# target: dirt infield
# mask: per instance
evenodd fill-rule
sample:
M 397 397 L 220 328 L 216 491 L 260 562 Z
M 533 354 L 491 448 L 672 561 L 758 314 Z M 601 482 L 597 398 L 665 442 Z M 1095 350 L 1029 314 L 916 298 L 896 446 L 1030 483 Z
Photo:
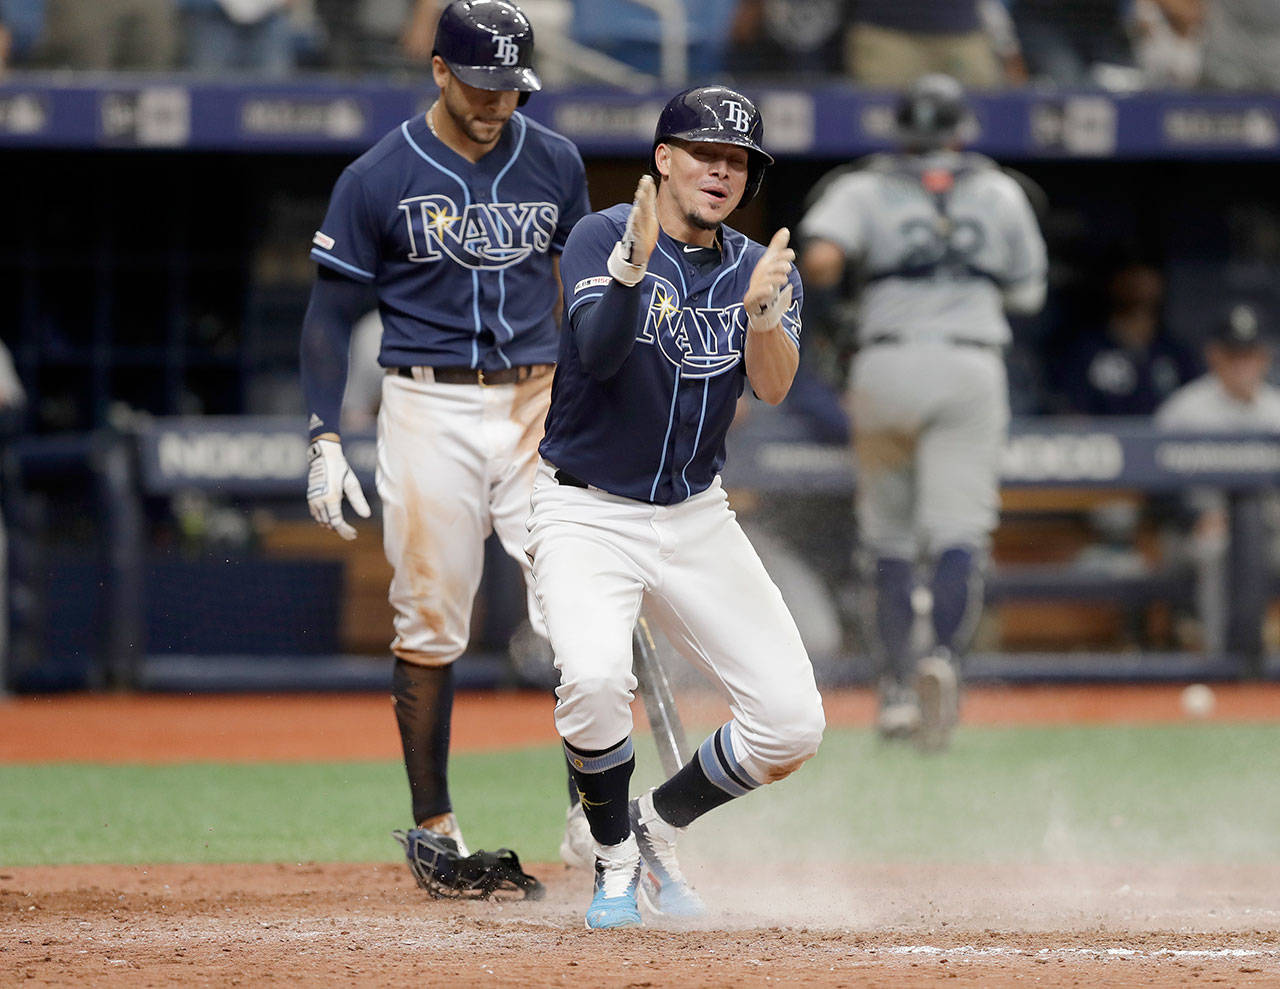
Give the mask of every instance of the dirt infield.
M 164 763 L 198 761 L 310 761 L 399 758 L 400 748 L 388 695 L 356 694 L 253 695 L 53 695 L 0 701 L 0 763 L 69 761 Z M 1122 686 L 974 688 L 965 695 L 965 724 L 1141 723 L 1184 721 L 1179 685 Z M 459 696 L 453 720 L 453 746 L 456 751 L 489 751 L 557 741 L 551 714 L 552 696 L 533 692 L 474 692 Z M 1214 687 L 1216 704 L 1210 720 L 1280 721 L 1280 684 L 1222 684 Z M 866 726 L 873 722 L 875 700 L 870 690 L 824 691 L 824 706 L 831 725 Z M 690 723 L 715 722 L 718 702 L 682 696 L 681 707 Z
M 580 925 L 589 878 L 554 865 L 535 868 L 549 887 L 543 902 L 487 903 L 427 900 L 399 866 L 323 865 L 20 868 L 0 870 L 0 972 L 6 985 L 181 986 L 289 985 L 598 987 L 836 986 L 1080 986 L 1280 986 L 1280 918 L 1275 899 L 1280 870 L 1117 870 L 1065 873 L 1059 869 L 1007 870 L 882 866 L 774 878 L 773 886 L 745 890 L 726 877 L 699 880 L 711 903 L 740 904 L 690 928 L 655 926 L 632 932 L 587 932 Z M 780 905 L 764 891 L 799 887 L 810 891 L 804 901 Z
M 0 984 L 124 986 L 348 985 L 397 986 L 994 986 L 1031 984 L 1061 986 L 1280 986 L 1280 866 L 990 867 L 939 865 L 792 866 L 776 877 L 753 870 L 749 883 L 723 866 L 694 876 L 716 913 L 693 928 L 653 924 L 638 932 L 592 933 L 580 928 L 590 877 L 553 864 L 529 866 L 548 886 L 542 902 L 432 901 L 414 887 L 406 869 L 386 864 L 283 864 L 279 865 L 0 867 Z M 316 695 L 301 697 L 71 697 L 22 699 L 0 703 L 0 763 L 69 760 L 164 762 L 198 760 L 397 758 L 399 746 L 386 697 Z M 1110 688 L 973 691 L 965 709 L 969 723 L 1182 720 L 1177 688 Z M 555 739 L 544 695 L 464 695 L 453 726 L 458 748 L 496 748 Z M 1214 719 L 1280 719 L 1280 687 L 1218 686 Z M 873 700 L 863 691 L 827 695 L 828 716 L 836 724 L 870 724 Z

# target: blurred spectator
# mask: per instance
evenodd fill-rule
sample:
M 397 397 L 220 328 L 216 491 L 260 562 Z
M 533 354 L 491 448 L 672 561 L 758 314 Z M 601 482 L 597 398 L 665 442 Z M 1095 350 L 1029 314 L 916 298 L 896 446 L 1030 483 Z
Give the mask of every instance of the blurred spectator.
M 1033 80 L 1047 81 L 1066 88 L 1097 86 L 1105 82 L 1108 70 L 1128 70 L 1132 79 L 1133 59 L 1124 29 L 1124 12 L 1129 0 L 1011 0 L 1011 10 L 1021 41 L 1023 55 Z
M 572 37 L 577 42 L 649 75 L 659 75 L 662 67 L 662 26 L 655 10 L 632 0 L 573 0 Z M 737 0 L 692 0 L 675 6 L 683 8 L 687 23 L 689 85 L 706 82 L 723 69 L 726 41 L 729 37 Z
M 36 50 L 44 32 L 45 22 L 45 0 L 0 0 L 0 74 L 7 68 L 26 64 Z
M 220 74 L 238 70 L 273 78 L 285 77 L 292 72 L 296 63 L 294 36 L 289 10 L 294 0 L 178 0 L 183 16 L 187 67 L 201 73 Z
M 842 49 L 845 0 L 739 0 L 730 27 L 730 42 L 725 53 L 725 67 L 733 73 L 766 75 L 839 75 L 842 69 Z
M 174 0 L 46 0 L 46 28 L 44 60 L 53 67 L 100 71 L 113 70 L 165 70 L 174 67 L 178 46 L 178 32 Z
M 444 0 L 315 0 L 315 9 L 327 36 L 328 62 L 330 67 L 346 72 L 400 70 L 415 65 L 428 68 L 434 40 L 434 30 Z
M 1001 84 L 1002 73 L 980 12 L 980 0 L 853 0 L 845 48 L 846 72 L 857 82 L 874 87 L 903 88 L 927 73 L 947 73 L 968 88 L 995 88 Z
M 1177 390 L 1157 411 L 1155 421 L 1158 428 L 1183 432 L 1280 433 L 1280 390 L 1265 381 L 1273 357 L 1256 309 L 1237 303 L 1211 333 L 1205 351 L 1209 372 Z M 1212 653 L 1221 651 L 1225 644 L 1224 572 L 1228 545 L 1228 519 L 1225 498 L 1221 492 L 1199 489 L 1188 494 L 1185 506 L 1190 517 L 1190 539 L 1175 538 L 1171 554 L 1176 561 L 1195 566 L 1197 574 L 1197 606 L 1201 621 L 1202 649 Z M 1277 500 L 1273 495 L 1268 506 L 1273 534 L 1280 529 L 1275 523 Z
M 1142 76 L 1143 85 L 1150 88 L 1186 88 L 1196 85 L 1200 80 L 1203 56 L 1203 29 L 1204 11 L 1203 0 L 1134 0 L 1129 17 L 1129 25 L 1135 59 Z
M 1204 52 L 1204 81 L 1206 85 L 1221 88 L 1275 90 L 1280 89 L 1280 3 L 1275 0 L 1206 0 L 1208 7 L 1206 14 Z
M 1150 415 L 1165 398 L 1197 372 L 1193 357 L 1165 332 L 1162 319 L 1164 278 L 1156 268 L 1146 263 L 1129 263 L 1112 274 L 1109 287 L 1109 309 L 1102 327 L 1078 340 L 1069 349 L 1055 382 L 1071 412 L 1095 415 Z
M 1025 85 L 1029 77 L 1015 25 L 1007 7 L 1007 0 L 979 0 L 978 9 L 982 25 L 1003 72 L 1004 80 L 1008 85 L 1017 86 Z

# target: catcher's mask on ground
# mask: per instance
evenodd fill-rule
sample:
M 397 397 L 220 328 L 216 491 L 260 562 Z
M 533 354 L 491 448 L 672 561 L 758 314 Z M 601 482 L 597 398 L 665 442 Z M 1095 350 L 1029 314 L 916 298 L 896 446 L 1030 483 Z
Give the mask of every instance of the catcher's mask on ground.
M 745 148 L 748 153 L 748 172 L 743 193 L 735 208 L 740 208 L 748 204 L 758 193 L 766 168 L 775 161 L 763 148 L 764 126 L 762 117 L 754 102 L 742 94 L 723 86 L 704 86 L 686 90 L 673 97 L 664 107 L 656 126 L 649 166 L 656 179 L 661 177 L 654 155 L 659 144 L 675 139 L 692 144 L 703 142 L 727 144 Z
M 501 848 L 497 852 L 479 851 L 465 857 L 460 856 L 454 840 L 426 829 L 416 828 L 408 831 L 398 830 L 392 832 L 393 837 L 400 843 L 419 887 L 435 898 L 469 898 L 486 899 L 507 894 L 533 900 L 541 899 L 546 890 L 537 879 L 523 871 L 518 857 L 511 849 Z
M 518 103 L 523 106 L 531 93 L 542 90 L 542 83 L 533 68 L 534 35 L 532 27 L 526 16 L 517 6 L 504 0 L 455 0 L 442 11 L 437 27 L 433 54 L 443 60 L 458 79 L 477 89 L 515 91 L 520 93 Z

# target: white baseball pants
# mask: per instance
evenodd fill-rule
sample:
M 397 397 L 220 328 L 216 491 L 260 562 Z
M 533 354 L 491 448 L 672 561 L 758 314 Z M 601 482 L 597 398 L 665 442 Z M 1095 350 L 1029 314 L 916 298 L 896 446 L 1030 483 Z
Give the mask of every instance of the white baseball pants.
M 472 607 L 483 569 L 483 544 L 491 531 L 496 531 L 506 551 L 523 566 L 527 585 L 531 575 L 523 548 L 534 473 L 550 397 L 551 373 L 516 384 L 491 386 L 434 383 L 392 375 L 384 377 L 377 427 L 376 487 L 383 504 L 383 540 L 386 555 L 394 570 L 388 597 L 395 610 L 392 653 L 408 662 L 435 667 L 453 662 L 468 646 Z M 530 592 L 528 603 L 534 629 L 545 634 L 540 614 Z
M 557 484 L 553 467 L 543 462 L 535 480 L 527 550 L 532 560 L 535 593 L 542 608 L 561 678 L 555 715 L 559 734 L 578 750 L 600 750 L 616 744 L 633 730 L 630 705 L 637 682 L 632 672 L 632 631 L 642 607 L 680 653 L 700 669 L 730 702 L 733 750 L 743 770 L 760 784 L 783 778 L 816 752 L 826 721 L 808 656 L 781 596 L 737 522 L 718 479 L 707 490 L 673 506 L 659 506 L 594 490 Z

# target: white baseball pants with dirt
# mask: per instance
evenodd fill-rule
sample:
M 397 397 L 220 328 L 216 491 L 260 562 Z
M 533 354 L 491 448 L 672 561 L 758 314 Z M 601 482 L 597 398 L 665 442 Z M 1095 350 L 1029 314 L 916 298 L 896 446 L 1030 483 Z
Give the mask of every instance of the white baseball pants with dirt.
M 594 490 L 557 484 L 552 467 L 544 462 L 537 471 L 526 547 L 532 561 L 535 593 L 541 606 L 561 679 L 555 716 L 558 733 L 576 749 L 592 751 L 614 746 L 633 731 L 631 704 L 637 683 L 632 671 L 632 631 L 642 608 L 678 651 L 703 672 L 730 704 L 732 747 L 740 767 L 759 784 L 785 777 L 816 752 L 826 723 L 811 664 L 790 613 L 738 523 L 718 478 L 708 489 L 674 506 L 659 506 Z
M 513 385 L 446 384 L 394 375 L 384 377 L 377 427 L 376 487 L 383 506 L 383 539 L 386 556 L 394 571 L 388 596 L 395 612 L 392 652 L 404 661 L 427 666 L 443 666 L 457 659 L 468 645 L 473 602 L 482 574 L 484 541 L 495 530 L 506 552 L 520 563 L 529 583 L 528 561 L 523 549 L 533 481 L 550 396 L 551 372 Z M 530 590 L 528 601 L 533 629 L 546 633 Z

